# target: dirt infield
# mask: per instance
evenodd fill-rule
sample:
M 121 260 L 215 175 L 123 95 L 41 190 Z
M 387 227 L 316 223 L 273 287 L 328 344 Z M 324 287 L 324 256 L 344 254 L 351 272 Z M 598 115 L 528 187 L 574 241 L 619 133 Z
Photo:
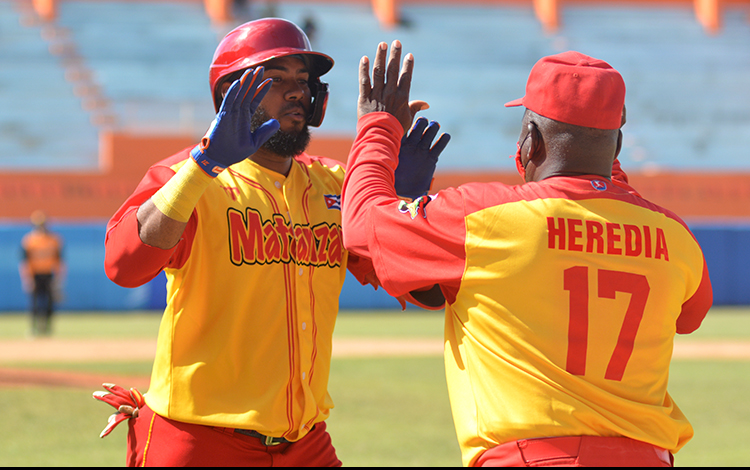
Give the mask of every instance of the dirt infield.
M 0 368 L 0 387 L 17 386 L 58 386 L 97 389 L 105 381 L 148 389 L 149 377 L 116 377 L 97 374 L 24 368 L 23 363 L 65 363 L 135 361 L 151 361 L 155 352 L 155 340 L 119 340 L 111 339 L 71 340 L 44 338 L 45 339 L 0 341 L 0 364 L 14 364 L 13 368 Z M 333 357 L 388 357 L 411 356 L 440 356 L 443 351 L 443 341 L 438 339 L 339 338 L 334 340 Z M 727 341 L 723 342 L 691 341 L 676 343 L 673 358 L 686 360 L 705 359 L 734 360 L 750 360 L 750 342 Z
M 148 388 L 149 376 L 116 377 L 109 375 L 27 368 L 23 368 L 23 363 L 72 363 L 149 361 L 153 359 L 156 347 L 155 339 L 130 339 L 126 340 L 108 339 L 71 340 L 51 338 L 0 341 L 0 364 L 13 364 L 12 368 L 0 366 L 0 387 L 37 386 L 56 386 L 97 389 L 105 382 L 117 383 L 144 390 Z M 383 357 L 406 356 L 433 356 L 442 354 L 443 344 L 442 340 L 426 339 L 342 339 L 334 341 L 333 350 L 334 357 Z
M 12 340 L 0 341 L 0 363 L 17 362 L 92 362 L 152 360 L 154 356 L 156 347 L 156 339 L 97 339 L 77 340 L 49 338 L 41 338 L 32 340 Z M 361 339 L 335 339 L 333 346 L 333 355 L 348 357 L 369 357 L 431 355 L 442 354 L 443 348 L 443 341 L 439 339 L 408 338 L 404 339 Z

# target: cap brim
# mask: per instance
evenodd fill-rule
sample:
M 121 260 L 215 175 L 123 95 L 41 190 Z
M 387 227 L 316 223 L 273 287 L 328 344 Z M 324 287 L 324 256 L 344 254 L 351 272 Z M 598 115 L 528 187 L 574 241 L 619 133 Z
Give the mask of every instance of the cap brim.
M 523 99 L 525 98 L 521 98 L 508 102 L 503 106 L 508 107 L 522 106 L 523 104 Z

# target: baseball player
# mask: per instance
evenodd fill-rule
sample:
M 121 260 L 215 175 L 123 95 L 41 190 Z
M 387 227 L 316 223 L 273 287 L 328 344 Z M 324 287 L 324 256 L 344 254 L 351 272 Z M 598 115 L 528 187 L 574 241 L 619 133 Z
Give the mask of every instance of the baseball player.
M 123 420 L 129 420 L 127 464 L 157 466 L 233 466 L 237 465 L 340 466 L 325 423 L 333 404 L 327 390 L 334 324 L 338 309 L 338 299 L 347 268 L 364 284 L 379 285 L 370 261 L 344 250 L 341 226 L 340 197 L 345 168 L 333 160 L 304 153 L 310 138 L 308 126 L 319 126 L 324 117 L 329 87 L 320 78 L 334 66 L 331 57 L 311 50 L 308 39 L 299 27 L 283 19 L 267 18 L 246 23 L 229 32 L 218 45 L 208 74 L 217 115 L 202 141 L 152 166 L 134 192 L 107 224 L 105 270 L 113 281 L 128 288 L 143 285 L 163 270 L 167 277 L 167 304 L 159 332 L 150 386 L 146 395 L 111 384 L 94 396 L 117 408 L 102 436 Z M 401 298 L 420 304 L 408 294 Z
M 62 254 L 62 238 L 48 229 L 44 212 L 36 210 L 32 213 L 31 219 L 34 229 L 22 237 L 22 259 L 19 265 L 19 271 L 24 291 L 30 294 L 31 300 L 31 319 L 32 327 L 31 331 L 33 336 L 51 334 L 51 323 L 56 301 L 65 272 Z
M 586 466 L 671 466 L 675 453 L 694 435 L 690 424 L 666 390 L 674 336 L 697 330 L 712 303 L 712 289 L 702 250 L 684 222 L 677 215 L 642 198 L 629 186 L 617 160 L 622 140 L 625 88 L 621 75 L 606 62 L 572 51 L 543 58 L 531 69 L 524 97 L 505 105 L 526 107 L 515 161 L 526 184 L 470 183 L 421 197 L 409 205 L 397 200 L 392 177 L 399 158 L 400 137 L 411 118 L 406 107 L 414 60 L 409 53 L 400 69 L 401 44 L 394 42 L 386 65 L 386 44 L 379 44 L 371 80 L 367 56 L 361 61 L 358 134 L 351 152 L 342 198 L 346 249 L 361 256 L 370 256 L 382 286 L 392 295 L 438 284 L 446 302 L 446 375 L 457 434 L 465 466 L 581 465 Z

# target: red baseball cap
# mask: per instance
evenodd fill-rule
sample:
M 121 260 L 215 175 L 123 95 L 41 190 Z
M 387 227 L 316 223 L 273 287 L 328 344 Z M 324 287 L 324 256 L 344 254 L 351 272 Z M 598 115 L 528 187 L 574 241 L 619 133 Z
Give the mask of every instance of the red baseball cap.
M 579 126 L 601 129 L 617 129 L 621 127 L 625 93 L 625 84 L 620 74 L 606 62 L 574 51 L 569 51 L 540 59 L 532 68 L 526 86 L 526 93 L 524 97 L 504 104 L 506 107 L 523 106 L 538 114 L 553 120 Z

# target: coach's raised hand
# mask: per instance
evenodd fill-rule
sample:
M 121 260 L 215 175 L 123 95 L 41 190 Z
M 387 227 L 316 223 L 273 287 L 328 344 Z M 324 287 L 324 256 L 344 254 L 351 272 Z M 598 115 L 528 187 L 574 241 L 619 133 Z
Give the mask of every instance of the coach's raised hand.
M 428 102 L 418 100 L 409 102 L 410 89 L 415 57 L 410 53 L 405 56 L 402 67 L 400 67 L 402 48 L 400 41 L 396 40 L 392 42 L 390 54 L 386 65 L 387 43 L 381 42 L 378 46 L 375 57 L 371 80 L 369 60 L 366 55 L 360 60 L 359 80 L 358 118 L 372 112 L 388 112 L 398 119 L 406 133 L 410 127 L 416 113 L 429 108 Z

